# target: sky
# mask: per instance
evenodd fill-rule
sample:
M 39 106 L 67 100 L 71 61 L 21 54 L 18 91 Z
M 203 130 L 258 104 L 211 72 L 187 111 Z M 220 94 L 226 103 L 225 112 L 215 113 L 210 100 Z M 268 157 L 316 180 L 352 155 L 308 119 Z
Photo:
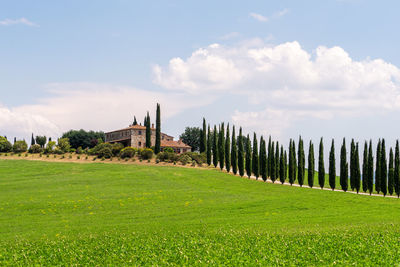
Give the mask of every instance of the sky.
M 162 119 L 162 131 L 177 137 L 188 126 L 201 126 L 203 117 L 212 125 L 223 122 L 243 127 L 244 132 L 272 137 L 284 144 L 300 135 L 307 141 L 323 137 L 327 148 L 332 137 L 339 143 L 344 136 L 348 142 L 353 138 L 362 144 L 364 140 L 386 138 L 388 145 L 393 145 L 400 131 L 400 52 L 400 37 L 398 33 L 400 1 L 335 0 L 275 1 L 138 1 L 117 0 L 75 1 L 39 1 L 0 0 L 0 135 L 29 139 L 31 134 L 57 137 L 69 129 L 79 129 L 108 131 L 127 127 L 135 115 L 140 122 L 149 110 L 154 122 L 156 103 L 161 103 Z

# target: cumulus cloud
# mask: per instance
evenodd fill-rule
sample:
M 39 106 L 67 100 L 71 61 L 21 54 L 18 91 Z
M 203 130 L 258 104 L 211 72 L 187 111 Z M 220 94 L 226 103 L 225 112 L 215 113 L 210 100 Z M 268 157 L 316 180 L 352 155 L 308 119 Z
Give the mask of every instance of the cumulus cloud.
M 0 129 L 7 130 L 4 134 L 11 136 L 28 137 L 33 133 L 56 137 L 66 130 L 73 129 L 100 130 L 107 131 L 127 127 L 135 114 L 139 122 L 145 115 L 148 109 L 154 119 L 155 103 L 161 103 L 163 119 L 167 119 L 187 109 L 208 104 L 213 99 L 202 99 L 181 93 L 171 93 L 143 90 L 127 86 L 120 86 L 108 84 L 88 83 L 57 83 L 46 85 L 49 95 L 36 104 L 19 106 L 12 108 L 0 107 Z
M 267 17 L 257 13 L 251 12 L 249 15 L 253 18 L 261 22 L 267 22 L 269 19 Z
M 227 47 L 215 44 L 194 51 L 188 59 L 173 58 L 166 67 L 154 66 L 155 83 L 169 89 L 177 90 L 193 94 L 234 94 L 243 96 L 243 108 L 238 107 L 231 119 L 236 123 L 263 131 L 272 131 L 278 134 L 292 123 L 296 119 L 311 117 L 322 119 L 328 119 L 338 116 L 357 116 L 396 110 L 400 109 L 400 69 L 393 65 L 380 59 L 367 59 L 359 61 L 353 60 L 347 52 L 340 47 L 331 47 L 319 46 L 312 53 L 303 49 L 298 42 L 294 41 L 273 46 L 268 44 L 246 45 Z M 253 117 L 257 117 L 257 125 L 248 125 Z
M 0 25 L 4 26 L 8 26 L 20 24 L 32 27 L 38 27 L 39 25 L 33 22 L 32 22 L 25 18 L 21 18 L 17 19 L 5 19 L 1 21 L 0 20 Z

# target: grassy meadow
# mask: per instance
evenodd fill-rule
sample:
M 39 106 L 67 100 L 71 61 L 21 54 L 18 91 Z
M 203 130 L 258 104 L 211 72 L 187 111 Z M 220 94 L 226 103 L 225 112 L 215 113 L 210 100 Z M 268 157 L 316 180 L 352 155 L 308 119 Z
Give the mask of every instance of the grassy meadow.
M 369 265 L 392 266 L 398 264 L 400 252 L 400 203 L 398 199 L 359 195 L 270 184 L 233 176 L 213 169 L 188 168 L 168 166 L 157 166 L 92 163 L 88 164 L 18 160 L 0 160 L 0 265 L 122 265 L 312 265 Z

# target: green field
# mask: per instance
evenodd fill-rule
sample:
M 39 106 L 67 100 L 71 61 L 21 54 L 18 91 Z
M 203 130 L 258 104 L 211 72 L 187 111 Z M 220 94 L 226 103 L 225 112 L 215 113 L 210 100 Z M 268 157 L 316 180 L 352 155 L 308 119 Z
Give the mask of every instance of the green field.
M 108 265 L 222 265 L 348 265 L 352 264 L 389 266 L 398 265 L 400 253 L 400 203 L 398 199 L 367 196 L 270 184 L 232 176 L 215 170 L 175 167 L 92 163 L 88 164 L 43 162 L 19 160 L 0 160 L 0 265 Z

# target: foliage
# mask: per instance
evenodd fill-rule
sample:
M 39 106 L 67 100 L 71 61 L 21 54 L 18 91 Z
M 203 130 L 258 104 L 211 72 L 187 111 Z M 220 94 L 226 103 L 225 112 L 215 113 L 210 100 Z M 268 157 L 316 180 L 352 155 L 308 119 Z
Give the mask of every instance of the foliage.
M 364 146 L 363 158 L 362 169 L 362 188 L 363 192 L 367 192 L 368 188 L 368 146 L 367 141 L 365 141 Z
M 152 158 L 154 153 L 153 154 L 153 150 L 149 148 L 145 148 L 140 150 L 140 158 L 144 160 L 147 160 Z
M 126 147 L 122 149 L 119 154 L 121 158 L 133 158 L 137 150 L 135 148 L 131 147 Z
M 184 133 L 182 133 L 179 137 L 184 143 L 190 146 L 192 151 L 198 151 L 200 146 L 201 129 L 198 127 L 186 127 Z
M 321 188 L 321 190 L 324 186 L 325 182 L 325 174 L 324 157 L 324 153 L 323 138 L 321 137 L 319 148 L 319 153 L 318 170 L 318 181 Z
M 301 135 L 299 138 L 298 151 L 298 182 L 301 187 L 304 183 L 305 171 L 305 162 L 304 147 L 302 137 L 301 139 Z
M 56 142 L 54 141 L 49 141 L 46 146 L 44 150 L 45 153 L 48 154 L 53 153 L 54 149 L 56 145 Z
M 310 140 L 309 148 L 308 161 L 308 184 L 312 189 L 314 182 L 315 164 L 314 153 L 314 149 L 313 144 Z
M 224 134 L 225 130 L 224 123 L 222 122 L 219 128 L 218 147 L 219 157 L 218 155 L 219 162 L 219 166 L 222 171 L 224 169 L 225 159 L 225 132 Z
M 200 153 L 208 151 L 207 150 L 207 136 L 206 121 L 204 117 L 203 120 L 203 127 L 201 131 L 200 132 L 199 149 Z
M 121 151 L 124 147 L 123 144 L 117 142 L 117 143 L 112 144 L 112 152 L 113 156 L 118 156 Z
M 44 148 L 47 141 L 47 137 L 45 136 L 36 136 L 36 144 L 40 145 L 41 148 Z
M 86 131 L 82 129 L 80 130 L 71 130 L 65 133 L 63 133 L 62 138 L 68 138 L 71 146 L 72 147 L 76 149 L 81 146 L 83 149 L 95 147 L 97 144 L 105 141 L 105 136 L 104 132 L 102 132 Z M 101 142 L 98 142 L 100 138 Z
M 183 164 L 181 165 L 185 165 L 192 162 L 192 158 L 187 154 L 182 154 L 180 155 L 178 160 Z
M 169 147 L 167 147 L 163 149 L 163 152 L 167 152 L 174 153 L 174 152 L 173 148 Z
M 361 176 L 360 168 L 359 155 L 359 149 L 358 144 L 357 142 L 356 146 L 354 158 L 355 165 L 354 174 L 354 187 L 357 193 L 359 193 L 360 188 Z
M 250 178 L 252 173 L 252 156 L 251 143 L 249 135 L 247 135 L 246 142 L 246 148 L 245 163 L 245 167 L 247 176 Z
M 231 162 L 230 144 L 230 132 L 229 125 L 228 123 L 226 131 L 225 144 L 225 149 L 224 147 L 225 153 L 225 167 L 228 173 L 230 172 Z
M 157 160 L 161 161 L 162 162 L 174 162 L 178 161 L 179 157 L 177 153 L 164 151 L 157 154 Z
M 394 167 L 394 175 L 393 173 L 394 179 L 394 190 L 397 196 L 399 197 L 400 193 L 400 155 L 399 142 L 400 141 L 396 140 L 395 154 Z
M 257 180 L 259 176 L 259 162 L 258 147 L 256 133 L 254 133 L 253 136 L 253 142 L 252 159 L 252 171 Z
M 155 146 L 154 150 L 155 154 L 156 154 L 160 153 L 161 149 L 161 119 L 160 108 L 160 104 L 157 103 L 156 116 L 156 131 Z
M 381 147 L 381 141 L 380 138 L 377 145 L 376 160 L 375 177 L 375 190 L 379 193 L 381 190 L 380 184 L 381 184 Z
M 67 138 L 60 138 L 59 140 L 58 138 L 58 142 L 57 146 L 61 151 L 65 153 L 69 152 L 71 147 L 70 146 L 69 139 Z
M 13 148 L 12 149 L 14 153 L 19 153 L 26 152 L 28 148 L 28 146 L 26 142 L 24 141 L 26 140 L 18 140 L 20 141 L 16 141 L 13 145 Z
M 336 169 L 335 156 L 335 152 L 334 141 L 332 138 L 331 151 L 330 149 L 329 164 L 329 184 L 332 190 L 334 190 L 336 186 Z
M 11 152 L 12 148 L 12 144 L 5 138 L 6 137 L 0 136 L 0 152 Z
M 238 156 L 237 146 L 235 132 L 235 126 L 233 126 L 232 135 L 231 152 L 231 159 L 232 171 L 235 175 L 237 174 L 238 166 L 238 160 L 237 156 Z
M 35 145 L 31 145 L 28 151 L 28 152 L 33 154 L 36 153 L 41 153 L 43 152 L 43 148 L 38 144 L 33 144 Z
M 343 141 L 341 149 L 340 158 L 340 184 L 344 191 L 347 191 L 348 189 L 348 165 L 346 157 L 346 147 L 345 138 L 343 138 Z M 351 155 L 351 162 L 353 162 L 353 157 L 354 151 L 353 144 L 354 146 L 354 141 L 352 142 Z M 351 173 L 354 177 L 354 175 L 351 170 Z M 352 167 L 353 163 L 351 163 L 351 165 Z
M 215 168 L 217 167 L 218 163 L 218 151 L 217 136 L 217 132 L 216 125 L 214 125 L 213 138 L 212 153 L 213 151 L 213 164 Z M 192 147 L 193 149 L 193 146 Z
M 212 162 L 212 142 L 211 138 L 212 134 L 210 131 L 210 125 L 208 125 L 207 142 L 207 147 L 206 151 L 207 157 L 207 164 L 210 166 Z
M 145 124 L 144 126 L 146 127 L 145 136 L 146 137 L 145 141 L 145 145 L 147 148 L 151 148 L 151 131 L 152 133 L 151 126 L 151 122 L 149 112 L 147 112 L 147 115 L 145 120 Z
M 244 138 L 242 134 L 242 129 L 241 126 L 239 130 L 238 143 L 238 156 L 237 154 L 238 162 L 238 166 L 239 174 L 242 178 L 244 174 L 244 159 L 245 161 L 244 152 L 245 154 L 244 147 Z
M 382 139 L 381 148 L 380 169 L 381 167 L 380 178 L 381 176 L 380 188 L 381 192 L 385 195 L 387 194 L 387 163 L 386 156 L 385 139 Z

